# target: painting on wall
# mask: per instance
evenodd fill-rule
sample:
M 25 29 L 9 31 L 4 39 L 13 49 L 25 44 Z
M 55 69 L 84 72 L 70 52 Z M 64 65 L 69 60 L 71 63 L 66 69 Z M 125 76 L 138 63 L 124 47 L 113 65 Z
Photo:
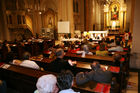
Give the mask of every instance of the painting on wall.
M 111 20 L 118 20 L 119 18 L 119 10 L 117 5 L 113 5 L 112 7 L 111 16 Z
M 119 16 L 119 12 L 111 12 L 111 20 L 118 20 Z

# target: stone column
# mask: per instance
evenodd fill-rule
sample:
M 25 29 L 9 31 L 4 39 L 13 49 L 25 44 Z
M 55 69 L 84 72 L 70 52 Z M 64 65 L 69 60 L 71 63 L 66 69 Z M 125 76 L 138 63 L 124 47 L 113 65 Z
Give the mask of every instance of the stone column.
M 70 27 L 71 37 L 74 37 L 74 21 L 73 8 L 73 0 L 67 0 L 67 4 L 68 8 L 67 7 L 68 13 L 68 19 L 70 22 Z
M 132 51 L 131 49 L 132 55 L 130 63 L 130 67 L 132 68 L 135 68 L 140 69 L 140 42 L 139 44 L 140 36 L 140 11 L 139 13 L 140 5 L 140 0 L 134 0 L 130 3 L 132 3 L 132 7 L 131 14 L 132 15 L 131 20 L 131 24 L 130 31 L 132 28 L 133 32 L 132 47 Z
M 6 17 L 6 13 L 5 0 L 1 0 L 1 6 L 2 4 L 1 9 L 1 14 L 2 12 L 1 16 L 2 18 L 1 19 L 2 25 L 1 23 L 2 30 L 1 28 L 2 32 L 3 36 L 2 35 L 3 39 L 2 37 L 3 40 L 8 40 L 9 42 L 10 38 L 10 34 L 8 28 Z
M 2 24 L 3 19 L 2 16 L 3 18 L 2 13 L 3 13 L 2 8 L 2 0 L 0 2 L 0 15 L 1 13 L 0 18 L 0 40 L 3 40 L 4 36 L 3 38 L 4 35 L 3 26 L 2 27 L 3 22 Z
M 74 24 L 73 11 L 73 0 L 59 0 L 58 11 L 58 21 L 62 20 L 63 21 L 69 21 L 70 23 L 70 31 L 72 38 L 74 35 Z
M 71 5 L 66 2 L 73 1 L 71 0 L 59 0 L 58 11 L 58 21 L 62 20 L 63 21 L 68 21 L 68 13 L 69 9 L 68 11 L 68 5 Z
M 85 0 L 85 27 L 86 29 L 84 30 L 89 31 L 89 0 Z
M 32 23 L 33 27 L 33 33 L 35 36 L 36 33 L 40 33 L 42 26 L 41 20 L 41 16 L 38 11 L 33 11 L 33 16 L 32 20 L 33 24 Z

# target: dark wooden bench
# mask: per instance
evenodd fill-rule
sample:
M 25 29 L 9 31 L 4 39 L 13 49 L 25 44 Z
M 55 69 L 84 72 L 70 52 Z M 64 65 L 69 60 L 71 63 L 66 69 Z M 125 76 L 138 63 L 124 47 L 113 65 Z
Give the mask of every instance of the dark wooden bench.
M 6 68 L 1 67 L 0 70 L 0 79 L 5 80 L 7 83 L 8 87 L 10 87 L 18 91 L 20 92 L 18 93 L 33 93 L 34 91 L 35 89 L 36 91 L 36 83 L 38 78 L 43 75 L 48 74 L 53 74 L 57 76 L 57 74 L 52 72 L 44 71 L 37 70 L 29 68 L 28 68 L 14 65 L 10 65 L 10 67 Z M 96 82 L 89 82 L 86 84 L 81 86 L 77 86 L 74 81 L 74 84 L 72 88 L 75 90 L 80 92 L 81 93 L 95 93 L 95 91 L 94 90 L 97 84 Z M 107 85 L 111 85 L 109 84 L 104 84 Z
M 123 89 L 124 85 L 125 84 L 127 84 L 123 82 L 126 81 L 126 75 L 123 73 L 126 73 L 124 69 L 126 67 L 122 65 L 124 64 L 120 65 L 122 66 L 118 66 L 104 65 L 100 65 L 106 67 L 109 69 L 114 68 L 115 67 L 119 69 L 119 72 L 114 72 L 113 70 L 112 74 L 114 78 L 115 76 L 117 78 L 117 82 L 121 84 L 120 85 Z M 78 72 L 82 72 L 91 71 L 91 67 L 89 66 L 93 63 L 87 62 L 85 62 L 77 61 L 77 66 L 76 64 L 73 68 L 72 66 L 72 69 L 70 69 L 74 74 L 75 76 Z M 49 62 L 50 64 L 52 60 L 53 61 L 55 59 L 44 58 L 41 60 L 35 57 L 33 57 L 32 60 L 34 60 L 37 64 L 45 69 L 45 70 L 50 71 L 52 70 L 48 68 L 52 68 L 49 66 Z
M 110 56 L 103 56 L 91 55 L 87 55 L 84 57 L 80 57 L 83 55 L 79 54 L 80 55 L 71 53 L 66 53 L 66 56 L 65 54 L 64 59 L 70 59 L 78 61 L 89 62 L 98 61 L 102 64 L 113 64 L 114 60 L 114 57 Z

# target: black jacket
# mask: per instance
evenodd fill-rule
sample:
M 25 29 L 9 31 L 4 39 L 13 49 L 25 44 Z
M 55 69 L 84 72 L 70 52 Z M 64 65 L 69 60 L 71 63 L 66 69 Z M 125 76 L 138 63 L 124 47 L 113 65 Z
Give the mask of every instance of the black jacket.
M 112 75 L 113 74 L 109 71 L 104 71 L 100 68 L 98 68 L 98 69 L 90 71 L 91 72 L 88 72 L 84 73 L 86 72 L 80 73 L 79 72 L 76 76 L 76 81 L 77 85 L 81 85 L 88 82 L 89 81 L 94 81 L 102 83 L 111 83 Z
M 59 73 L 63 70 L 68 70 L 69 69 L 70 70 L 72 66 L 70 66 L 70 65 L 67 60 L 66 62 L 65 60 L 61 58 L 58 58 L 56 59 L 49 64 L 49 70 L 53 72 Z

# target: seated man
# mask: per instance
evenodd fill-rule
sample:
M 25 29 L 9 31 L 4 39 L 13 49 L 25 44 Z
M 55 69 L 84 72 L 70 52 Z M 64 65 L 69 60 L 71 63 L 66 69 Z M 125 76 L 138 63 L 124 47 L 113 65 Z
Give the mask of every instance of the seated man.
M 100 46 L 99 50 L 96 51 L 96 55 L 101 56 L 108 56 L 108 51 L 105 50 L 105 44 L 100 44 Z
M 56 59 L 48 65 L 47 71 L 48 70 L 59 73 L 62 71 L 60 70 L 64 70 L 71 69 L 74 64 L 76 64 L 76 61 L 72 61 L 70 60 L 66 61 L 63 59 L 64 55 L 64 53 L 63 49 L 59 48 L 58 50 L 57 48 L 55 55 L 56 55 Z
M 33 93 L 58 93 L 58 87 L 56 86 L 57 80 L 55 76 L 51 74 L 47 74 L 49 75 L 44 75 L 39 78 L 36 84 L 37 90 Z
M 23 54 L 23 61 L 21 62 L 17 60 L 13 60 L 13 64 L 19 65 L 22 66 L 31 68 L 36 69 L 40 69 L 40 67 L 33 61 L 29 60 L 30 56 L 30 53 L 26 52 Z
M 118 39 L 116 42 L 116 47 L 109 48 L 108 51 L 116 51 L 121 52 L 122 51 L 123 53 L 123 47 L 121 47 L 120 42 Z
M 71 88 L 73 84 L 73 75 L 71 71 L 65 71 L 61 73 L 57 76 L 57 83 L 58 87 L 60 90 L 60 92 L 58 93 L 79 93 L 77 92 L 73 92 L 75 91 L 71 89 Z
M 88 82 L 89 81 L 94 81 L 102 83 L 110 83 L 111 82 L 112 74 L 109 70 L 108 72 L 105 68 L 100 67 L 100 64 L 97 62 L 95 62 L 91 65 L 92 71 L 88 72 L 81 72 L 76 75 L 76 81 L 77 85 L 81 85 Z

